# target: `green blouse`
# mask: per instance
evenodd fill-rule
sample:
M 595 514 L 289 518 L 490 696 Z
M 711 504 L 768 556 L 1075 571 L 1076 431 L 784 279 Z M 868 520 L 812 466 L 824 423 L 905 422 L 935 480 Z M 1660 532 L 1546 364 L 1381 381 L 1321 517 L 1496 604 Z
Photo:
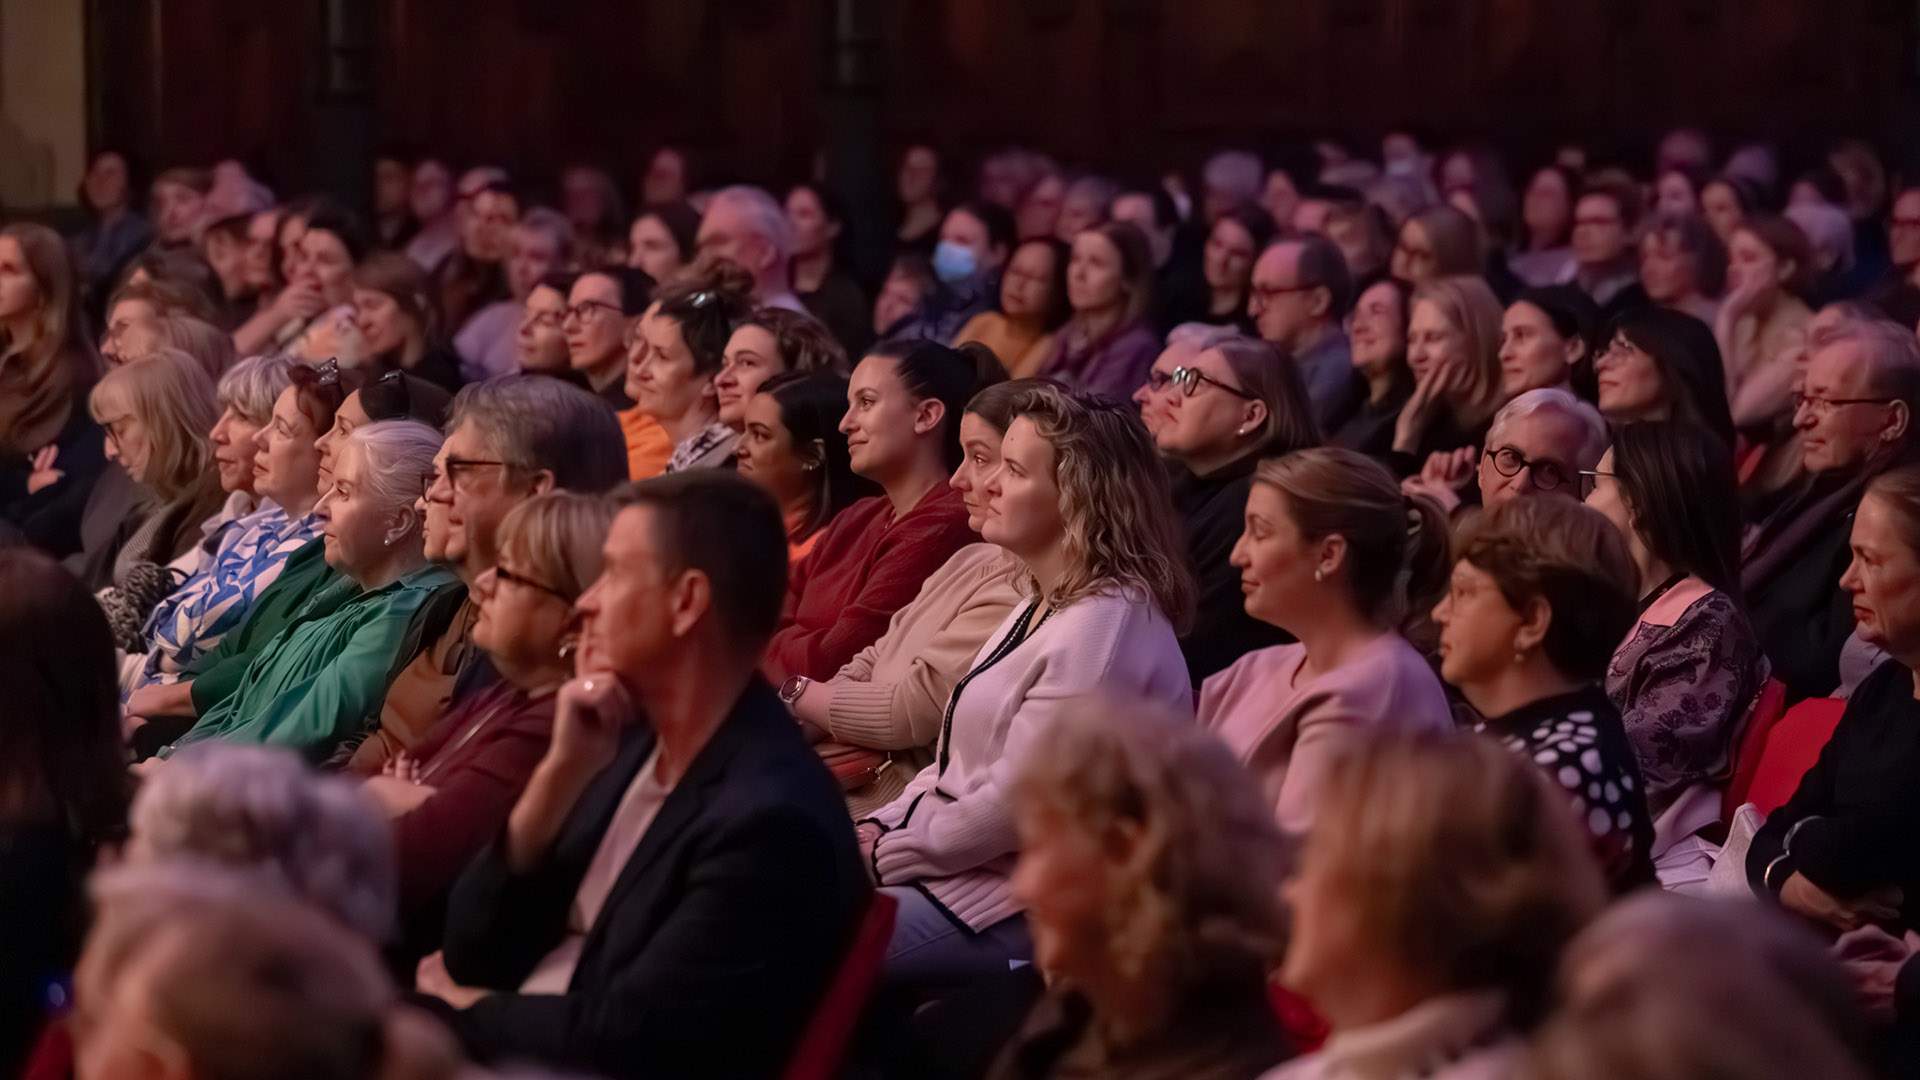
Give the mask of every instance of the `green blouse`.
M 336 746 L 378 716 L 392 677 L 422 645 L 417 616 L 442 591 L 462 588 L 451 570 L 430 564 L 378 589 L 365 592 L 344 576 L 316 592 L 292 620 L 255 653 L 236 689 L 208 710 L 188 733 L 160 753 L 164 757 L 187 745 L 212 739 L 289 747 L 314 762 L 324 760 Z

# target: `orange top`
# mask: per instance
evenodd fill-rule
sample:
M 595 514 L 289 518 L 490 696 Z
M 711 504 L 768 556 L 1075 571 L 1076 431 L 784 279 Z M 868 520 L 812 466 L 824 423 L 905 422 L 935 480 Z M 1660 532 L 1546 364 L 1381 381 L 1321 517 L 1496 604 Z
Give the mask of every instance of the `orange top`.
M 639 481 L 662 475 L 673 453 L 673 441 L 662 425 L 652 418 L 643 414 L 635 407 L 619 412 L 617 416 L 626 442 L 630 480 Z

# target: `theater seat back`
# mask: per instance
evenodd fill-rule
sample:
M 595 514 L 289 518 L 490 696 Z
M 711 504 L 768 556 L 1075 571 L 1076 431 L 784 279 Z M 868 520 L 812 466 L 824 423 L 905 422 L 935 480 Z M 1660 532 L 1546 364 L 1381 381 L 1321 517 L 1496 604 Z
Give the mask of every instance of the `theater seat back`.
M 1773 726 L 1744 800 L 1753 804 L 1764 814 L 1771 814 L 1790 798 L 1831 737 L 1844 711 L 1845 701 L 1837 699 L 1808 699 L 1795 705 Z
M 855 1029 L 880 972 L 896 918 L 898 902 L 891 896 L 875 891 L 844 958 L 807 1025 L 783 1074 L 783 1080 L 831 1080 L 838 1076 Z
M 1770 733 L 1786 712 L 1786 687 L 1779 679 L 1768 679 L 1757 695 L 1741 732 L 1735 756 L 1734 768 L 1723 796 L 1721 820 L 1730 824 L 1735 810 L 1745 802 L 1764 753 Z

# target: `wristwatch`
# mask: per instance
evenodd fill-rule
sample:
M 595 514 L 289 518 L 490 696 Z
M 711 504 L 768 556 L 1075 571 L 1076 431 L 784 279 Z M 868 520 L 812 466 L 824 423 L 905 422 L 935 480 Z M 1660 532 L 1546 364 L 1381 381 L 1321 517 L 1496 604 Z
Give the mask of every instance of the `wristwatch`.
M 797 701 L 811 684 L 812 680 L 804 675 L 792 675 L 785 680 L 779 690 L 778 694 L 783 703 L 792 709 Z

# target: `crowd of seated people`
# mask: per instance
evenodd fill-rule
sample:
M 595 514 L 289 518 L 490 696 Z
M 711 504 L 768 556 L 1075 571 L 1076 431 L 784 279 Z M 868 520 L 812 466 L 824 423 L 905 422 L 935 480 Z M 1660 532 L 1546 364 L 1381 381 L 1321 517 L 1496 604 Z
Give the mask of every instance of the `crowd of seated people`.
M 1920 1070 L 1920 435 L 1920 197 L 1856 139 L 1783 174 L 1777 150 L 1679 130 L 1642 161 L 1568 145 L 1544 162 L 1390 133 L 1372 153 L 1333 140 L 1262 155 L 1230 148 L 1155 179 L 1069 166 L 1024 146 L 990 151 L 969 184 L 940 146 L 904 147 L 890 205 L 849 205 L 831 179 L 709 185 L 686 148 L 654 152 L 632 215 L 608 172 L 573 161 L 550 191 L 496 166 L 380 151 L 364 219 L 338 192 L 280 198 L 235 161 L 159 173 L 143 199 L 120 152 L 94 155 L 76 236 L 21 221 L 0 228 L 0 1075 L 123 1077 L 783 1076 L 1343 1078 L 1862 1077 Z

